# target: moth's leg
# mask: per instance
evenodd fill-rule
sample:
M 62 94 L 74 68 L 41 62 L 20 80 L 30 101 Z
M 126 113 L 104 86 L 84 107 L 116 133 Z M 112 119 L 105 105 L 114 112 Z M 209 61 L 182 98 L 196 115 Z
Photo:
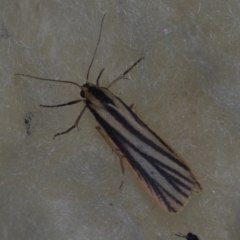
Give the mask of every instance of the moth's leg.
M 119 150 L 115 143 L 113 142 L 109 136 L 104 130 L 104 129 L 99 126 L 96 127 L 96 128 L 103 138 L 108 144 L 111 148 L 117 155 L 119 158 L 121 167 L 122 175 L 122 179 L 121 183 L 119 187 L 121 189 L 123 185 L 124 181 L 124 166 L 123 161 L 126 160 L 127 160 L 123 153 Z
M 83 99 L 79 99 L 79 100 L 72 101 L 67 103 L 55 105 L 42 105 L 42 104 L 38 106 L 49 108 L 52 108 L 66 106 L 72 105 L 77 103 L 85 101 Z
M 129 107 L 133 112 L 134 110 L 134 112 L 141 121 L 143 121 L 143 120 L 135 105 L 133 104 L 132 103 Z
M 87 105 L 84 106 L 84 107 L 77 118 L 75 122 L 70 128 L 65 131 L 58 133 L 53 136 L 53 138 L 54 140 L 56 136 L 67 134 L 69 132 L 73 129 L 77 127 L 79 131 L 78 124 L 81 118 L 87 107 Z
M 108 89 L 109 88 L 121 79 L 129 79 L 125 77 L 127 73 L 131 71 L 138 63 L 144 59 L 144 57 L 143 57 L 139 59 L 131 66 L 122 74 L 115 79 L 106 87 Z

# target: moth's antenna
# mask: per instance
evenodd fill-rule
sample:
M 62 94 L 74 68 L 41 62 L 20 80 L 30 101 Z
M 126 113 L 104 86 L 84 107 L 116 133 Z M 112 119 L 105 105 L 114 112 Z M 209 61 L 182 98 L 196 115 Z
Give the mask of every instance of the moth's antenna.
M 67 83 L 72 84 L 78 86 L 81 90 L 82 88 L 83 87 L 78 84 L 74 82 L 70 81 L 61 80 L 57 80 L 45 78 L 38 77 L 30 75 L 23 74 L 17 73 L 13 75 L 22 76 L 35 79 L 45 81 L 58 82 L 63 83 Z
M 88 81 L 88 79 L 91 67 L 93 63 L 97 50 L 100 40 L 101 36 L 102 29 L 103 23 L 106 13 L 105 13 L 103 17 L 101 22 L 100 31 L 97 44 L 96 46 L 92 60 L 88 69 L 86 80 L 87 83 Z

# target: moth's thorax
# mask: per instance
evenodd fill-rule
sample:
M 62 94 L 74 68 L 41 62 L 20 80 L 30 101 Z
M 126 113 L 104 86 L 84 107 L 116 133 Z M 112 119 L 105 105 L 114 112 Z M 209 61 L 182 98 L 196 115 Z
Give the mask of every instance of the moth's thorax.
M 106 88 L 101 87 L 91 83 L 87 83 L 82 86 L 82 90 L 80 93 L 81 97 L 85 98 L 87 103 L 95 106 L 96 107 L 100 107 L 107 104 L 113 104 L 114 106 L 114 95 Z

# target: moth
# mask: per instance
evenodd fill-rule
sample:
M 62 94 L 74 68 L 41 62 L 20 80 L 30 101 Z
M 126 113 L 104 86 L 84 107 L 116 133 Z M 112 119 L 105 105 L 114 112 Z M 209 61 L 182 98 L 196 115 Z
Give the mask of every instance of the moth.
M 184 235 L 180 233 L 181 234 L 175 234 L 176 236 L 187 239 L 188 240 L 200 240 L 197 235 L 193 234 L 190 232 L 186 235 Z
M 184 159 L 165 141 L 158 135 L 142 120 L 137 111 L 133 109 L 133 105 L 129 106 L 122 100 L 111 92 L 109 88 L 121 79 L 126 78 L 126 75 L 140 62 L 145 58 L 142 57 L 133 64 L 122 74 L 113 81 L 106 87 L 99 86 L 99 80 L 105 68 L 100 71 L 95 84 L 88 81 L 89 73 L 95 57 L 101 36 L 103 22 L 105 14 L 102 19 L 99 36 L 92 60 L 87 72 L 86 83 L 81 86 L 75 82 L 42 78 L 23 74 L 14 74 L 32 78 L 39 80 L 70 84 L 80 87 L 80 95 L 82 98 L 67 103 L 56 105 L 39 105 L 43 107 L 61 107 L 78 103 L 82 101 L 85 105 L 80 113 L 73 126 L 63 132 L 55 134 L 54 137 L 65 134 L 77 127 L 81 117 L 87 108 L 92 113 L 99 125 L 96 128 L 103 138 L 120 158 L 122 173 L 124 170 L 123 163 L 127 164 L 156 202 L 165 210 L 170 213 L 175 213 L 180 211 L 193 193 L 201 191 L 202 187 L 194 173 Z

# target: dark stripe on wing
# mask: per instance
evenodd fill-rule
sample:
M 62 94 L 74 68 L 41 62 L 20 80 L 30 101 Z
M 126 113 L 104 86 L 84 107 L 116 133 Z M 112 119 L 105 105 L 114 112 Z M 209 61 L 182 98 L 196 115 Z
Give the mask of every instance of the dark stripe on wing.
M 107 111 L 119 122 L 130 132 L 139 139 L 140 139 L 146 144 L 151 147 L 155 150 L 162 154 L 162 155 L 167 157 L 167 158 L 186 170 L 190 171 L 191 170 L 187 166 L 172 155 L 163 149 L 158 146 L 153 142 L 147 138 L 139 132 L 120 114 L 119 113 L 115 108 L 110 105 L 107 105 L 106 108 Z
M 139 118 L 127 105 L 123 102 L 120 98 L 116 97 L 125 107 L 128 111 L 129 113 L 136 121 L 137 122 L 142 126 L 151 132 L 154 136 L 156 138 L 172 153 L 173 153 L 173 151 L 163 139 L 162 139 L 155 133 L 140 119 Z
M 189 198 L 189 195 L 182 190 L 184 189 L 180 189 L 179 186 L 183 188 L 188 191 L 191 191 L 192 189 L 191 187 L 187 185 L 182 181 L 166 171 L 166 168 L 173 173 L 174 172 L 177 176 L 181 177 L 189 183 L 193 184 L 193 182 L 185 176 L 180 173 L 174 169 L 161 163 L 160 159 L 156 159 L 153 157 L 140 150 L 142 149 L 137 148 L 125 138 L 117 131 L 113 128 L 112 128 L 109 134 L 111 134 L 110 136 L 116 141 L 117 139 L 118 143 L 118 144 L 123 142 L 127 143 L 127 145 L 144 158 L 148 163 L 152 165 L 153 168 L 157 169 L 157 172 L 164 177 L 167 182 L 180 194 L 185 197 Z M 129 157 L 129 151 L 127 151 L 126 147 L 122 146 L 125 148 L 120 150 L 126 154 L 126 157 Z M 134 168 L 136 172 L 138 169 L 134 167 L 134 164 L 133 167 Z M 162 168 L 161 165 L 165 165 L 165 171 L 163 166 Z M 149 178 L 152 177 L 150 176 L 152 175 L 148 174 Z

